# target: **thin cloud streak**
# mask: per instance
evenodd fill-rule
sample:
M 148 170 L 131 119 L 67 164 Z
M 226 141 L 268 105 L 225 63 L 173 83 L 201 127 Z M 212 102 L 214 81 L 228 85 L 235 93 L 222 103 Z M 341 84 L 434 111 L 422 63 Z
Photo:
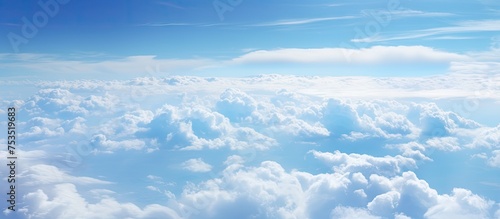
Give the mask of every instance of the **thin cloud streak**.
M 136 26 L 144 26 L 155 27 L 172 26 L 195 26 L 200 24 L 181 23 L 143 23 L 145 24 L 140 24 Z
M 299 25 L 313 23 L 327 21 L 338 20 L 353 19 L 358 17 L 352 16 L 342 16 L 340 17 L 331 17 L 319 18 L 303 19 L 283 20 L 281 20 L 273 22 L 250 25 L 248 26 L 280 26 L 295 25 Z
M 456 15 L 451 13 L 437 12 L 429 12 L 414 10 L 399 10 L 391 12 L 392 15 L 402 17 L 436 17 L 447 16 L 451 16 Z
M 368 43 L 401 40 L 415 39 L 438 35 L 449 34 L 455 34 L 473 32 L 481 32 L 500 31 L 500 20 L 482 20 L 480 21 L 465 21 L 460 23 L 456 26 L 434 28 L 412 31 L 406 32 L 408 33 L 392 36 L 383 37 L 379 36 L 363 38 L 353 39 L 352 38 L 351 42 L 360 43 Z

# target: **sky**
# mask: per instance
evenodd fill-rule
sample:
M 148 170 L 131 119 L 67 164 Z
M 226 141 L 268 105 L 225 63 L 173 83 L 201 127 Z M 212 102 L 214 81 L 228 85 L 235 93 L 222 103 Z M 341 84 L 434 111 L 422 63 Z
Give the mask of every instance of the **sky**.
M 180 219 L 231 218 L 336 218 L 396 219 L 471 218 L 500 219 L 500 55 L 500 3 L 492 0 L 433 1 L 397 0 L 330 1 L 222 0 L 205 1 L 157 0 L 56 0 L 20 1 L 0 0 L 0 127 L 9 127 L 9 107 L 16 107 L 16 211 L 10 210 L 8 201 L 2 203 L 1 218 L 57 219 L 164 218 Z M 0 133 L 1 199 L 7 199 L 10 192 L 8 134 L 4 130 Z
M 493 57 L 499 46 L 498 2 L 491 0 L 465 1 L 421 1 L 399 0 L 375 1 L 316 1 L 305 3 L 301 1 L 250 1 L 242 0 L 222 1 L 141 1 L 135 0 L 105 1 L 45 0 L 38 3 L 26 1 L 2 1 L 0 8 L 3 15 L 0 19 L 1 29 L 0 53 L 4 62 L 2 69 L 10 79 L 43 78 L 75 79 L 82 78 L 131 78 L 147 73 L 147 68 L 158 68 L 162 73 L 204 76 L 244 76 L 273 73 L 284 74 L 307 75 L 312 68 L 317 75 L 370 75 L 374 76 L 423 75 L 446 73 L 453 67 L 455 62 L 484 62 Z M 369 53 L 375 47 L 380 47 L 378 52 Z M 295 49 L 295 53 L 288 53 L 286 49 Z

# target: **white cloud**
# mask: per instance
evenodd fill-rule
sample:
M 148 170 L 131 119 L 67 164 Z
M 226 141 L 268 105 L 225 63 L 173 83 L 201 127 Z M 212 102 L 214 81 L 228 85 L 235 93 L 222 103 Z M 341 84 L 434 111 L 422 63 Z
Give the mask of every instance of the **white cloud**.
M 126 75 L 131 76 L 131 75 L 144 74 L 148 73 L 147 66 L 161 66 L 162 72 L 148 72 L 151 74 L 157 74 L 164 73 L 165 71 L 193 69 L 205 67 L 213 64 L 213 60 L 205 59 L 162 59 L 152 55 L 129 56 L 120 58 L 108 57 L 102 61 L 91 60 L 89 61 L 72 60 L 48 54 L 32 54 L 22 53 L 20 54 L 0 54 L 0 57 L 5 60 L 5 57 L 9 57 L 10 62 L 2 64 L 2 68 L 24 69 L 22 70 L 33 71 L 40 73 L 50 73 L 54 75 L 65 76 L 85 73 L 89 75 L 97 76 L 103 73 Z
M 474 94 L 478 90 L 497 91 L 496 82 L 487 80 L 487 76 L 448 75 L 423 78 L 307 77 L 267 75 L 247 78 L 211 78 L 193 77 L 139 78 L 134 80 L 107 82 L 100 81 L 46 82 L 38 84 L 44 89 L 29 98 L 22 110 L 27 110 L 26 117 L 20 117 L 20 136 L 25 141 L 23 146 L 33 147 L 37 151 L 19 151 L 25 162 L 21 167 L 19 176 L 24 182 L 21 209 L 33 218 L 63 218 L 69 216 L 77 218 L 224 218 L 244 217 L 273 218 L 319 218 L 359 216 L 369 218 L 432 218 L 450 215 L 490 218 L 498 211 L 498 203 L 479 196 L 466 189 L 456 189 L 450 194 L 441 194 L 410 170 L 417 170 L 421 161 L 432 162 L 432 150 L 443 150 L 442 157 L 452 153 L 471 153 L 483 159 L 486 168 L 499 167 L 499 127 L 489 127 L 465 118 L 467 115 L 444 110 L 429 97 L 452 102 Z M 128 149 L 127 154 L 145 156 L 158 156 L 164 152 L 173 157 L 177 166 L 193 172 L 214 172 L 214 174 L 196 174 L 196 180 L 168 182 L 163 179 L 174 180 L 160 172 L 145 172 L 133 192 L 162 197 L 144 200 L 140 195 L 129 200 L 123 192 L 128 182 L 111 182 L 107 176 L 76 176 L 58 166 L 48 164 L 60 160 L 59 153 L 74 145 L 96 146 L 96 150 L 111 152 Z M 129 104 L 125 90 L 147 88 L 155 92 L 144 92 L 144 100 Z M 391 154 L 377 156 L 358 151 L 358 144 L 366 145 L 378 153 Z M 481 94 L 477 98 L 488 101 L 498 100 L 497 96 Z M 179 153 L 193 154 L 194 159 L 177 160 Z M 225 164 L 225 169 L 219 172 L 207 162 Z M 273 156 L 281 156 L 301 162 L 284 162 Z M 123 159 L 116 154 L 105 154 L 105 159 Z M 95 165 L 89 163 L 80 170 L 92 173 L 87 167 Z M 326 164 L 330 171 L 318 165 L 318 160 Z M 356 153 L 343 151 L 345 146 L 350 147 Z M 0 160 L 5 160 L 6 152 L 0 152 Z M 153 97 L 153 101 L 143 101 L 149 97 Z M 44 145 L 36 144 L 42 139 Z
M 270 161 L 266 161 L 255 167 L 245 167 L 238 163 L 231 164 L 223 171 L 223 175 L 197 184 L 188 185 L 181 196 L 174 205 L 176 210 L 180 206 L 188 206 L 187 218 L 225 218 L 232 217 L 236 211 L 240 217 L 279 218 L 393 218 L 416 218 L 444 216 L 458 206 L 464 210 L 457 210 L 470 218 L 474 216 L 488 215 L 495 210 L 493 202 L 482 198 L 465 189 L 455 189 L 452 195 L 440 195 L 425 181 L 420 179 L 412 172 L 404 172 L 391 178 L 373 173 L 365 183 L 354 183 L 355 179 L 349 180 L 348 175 L 336 173 L 323 173 L 314 175 L 306 172 L 294 171 L 285 171 L 280 164 Z M 352 174 L 356 178 L 361 178 L 360 174 Z M 356 198 L 351 194 L 357 194 Z
M 459 147 L 458 139 L 453 137 L 444 137 L 440 138 L 432 138 L 426 141 L 426 145 L 429 147 L 436 148 L 440 150 L 447 151 L 451 151 L 460 150 L 460 145 Z
M 304 63 L 357 64 L 370 64 L 397 63 L 440 62 L 461 61 L 470 59 L 466 56 L 437 50 L 429 47 L 419 46 L 372 46 L 374 47 L 359 49 L 336 48 L 301 49 L 295 48 L 272 50 L 262 50 L 254 51 L 233 59 L 234 63 L 266 63 L 279 62 Z
M 441 27 L 426 29 L 411 31 L 407 32 L 407 33 L 389 36 L 377 36 L 351 40 L 354 42 L 380 42 L 398 40 L 402 40 L 422 38 L 431 36 L 449 34 L 455 34 L 475 32 L 491 32 L 500 30 L 500 20 L 471 20 L 467 21 L 462 21 L 458 23 L 453 26 Z
M 475 130 L 472 135 L 473 135 L 473 139 L 471 143 L 466 145 L 467 147 L 478 148 L 476 147 L 494 148 L 498 148 L 498 146 L 500 142 L 500 125 L 499 125 L 495 127 L 486 127 Z
M 103 151 L 110 152 L 120 149 L 129 150 L 138 150 L 143 149 L 146 145 L 147 144 L 143 141 L 138 139 L 131 139 L 121 140 L 117 141 L 108 139 L 106 135 L 100 134 L 96 134 L 98 135 L 94 135 L 90 141 L 92 144 L 99 148 L 102 148 Z
M 425 145 L 412 141 L 407 143 L 401 144 L 390 144 L 386 146 L 389 148 L 397 149 L 403 153 L 400 155 L 407 157 L 412 158 L 417 161 L 431 161 L 432 159 L 428 157 L 424 154 L 427 149 Z
M 26 101 L 23 107 L 32 114 L 47 114 L 51 115 L 53 114 L 58 115 L 62 117 L 69 114 L 70 116 L 77 115 L 83 115 L 89 112 L 83 108 L 78 105 L 82 99 L 82 97 L 74 94 L 67 90 L 58 88 L 53 89 L 44 89 L 37 91 L 39 92 Z
M 155 204 L 145 206 L 143 209 L 132 203 L 121 203 L 112 198 L 107 197 L 102 199 L 98 202 L 94 203 L 90 203 L 78 193 L 75 185 L 68 183 L 54 185 L 53 189 L 47 193 L 41 189 L 25 194 L 24 199 L 28 206 L 18 210 L 29 218 L 37 219 L 48 218 L 62 219 L 65 218 L 94 218 L 98 219 L 121 218 L 158 218 L 175 219 L 180 218 L 176 212 L 167 207 Z
M 364 174 L 371 174 L 376 173 L 386 175 L 393 175 L 398 173 L 402 171 L 402 168 L 412 168 L 416 167 L 415 160 L 405 157 L 398 155 L 394 157 L 390 156 L 380 157 L 376 157 L 364 154 L 349 154 L 343 153 L 337 150 L 333 153 L 325 152 L 319 152 L 313 150 L 309 152 L 312 153 L 314 157 L 328 164 L 333 166 L 334 171 L 343 173 L 350 172 L 360 172 Z
M 257 106 L 255 99 L 250 96 L 242 91 L 237 89 L 227 89 L 220 95 L 220 99 L 217 103 L 216 107 L 219 112 L 224 115 L 231 120 L 235 120 L 236 121 L 241 120 L 245 120 L 249 116 L 256 110 Z
M 391 15 L 393 15 L 397 17 L 435 17 L 450 16 L 454 15 L 454 14 L 443 12 L 430 12 L 415 10 L 407 9 L 403 9 L 405 10 L 399 10 L 391 11 Z
M 166 96 L 178 99 L 181 93 L 189 94 L 211 98 L 220 95 L 229 88 L 251 93 L 258 90 L 264 94 L 272 95 L 283 89 L 293 90 L 296 95 L 301 95 L 308 100 L 312 100 L 316 98 L 352 98 L 366 100 L 387 100 L 419 98 L 441 99 L 450 98 L 475 98 L 479 100 L 487 98 L 499 99 L 493 94 L 499 90 L 500 75 L 488 74 L 493 72 L 483 69 L 477 74 L 452 74 L 423 77 L 393 77 L 381 78 L 356 76 L 358 77 L 343 77 L 315 76 L 311 77 L 283 75 L 262 75 L 245 78 L 208 78 L 192 76 L 174 76 L 162 78 L 148 77 L 122 81 L 68 81 L 64 82 L 58 81 L 45 81 L 30 85 L 41 86 L 47 89 L 51 89 L 63 87 L 67 90 L 82 92 L 116 92 L 125 95 L 122 99 L 128 98 L 132 91 L 146 90 L 138 100 L 147 100 L 148 96 L 160 97 Z M 278 97 L 285 95 L 278 93 Z M 364 86 L 355 86 L 361 84 Z
M 349 19 L 356 18 L 353 16 L 345 16 L 341 17 L 328 17 L 318 18 L 300 19 L 280 20 L 279 21 L 264 23 L 252 25 L 249 26 L 282 26 L 299 25 L 312 23 L 328 21 L 339 20 Z
M 28 130 L 19 134 L 19 138 L 34 139 L 41 139 L 61 136 L 65 134 L 65 130 L 61 126 L 62 121 L 58 119 L 54 119 L 39 117 L 34 117 L 25 123 L 25 127 L 30 127 Z
M 475 218 L 482 219 L 491 218 L 489 212 L 494 202 L 486 200 L 479 196 L 474 194 L 470 191 L 465 189 L 455 188 L 451 195 L 443 195 L 438 198 L 438 203 L 434 206 L 429 209 L 425 214 L 425 218 L 433 219 L 436 218 L 457 218 L 462 219 L 471 218 Z
M 346 207 L 338 206 L 332 211 L 332 215 L 331 218 L 334 219 L 356 219 L 360 218 L 367 219 L 381 219 L 381 217 L 375 216 L 371 214 L 368 210 L 360 208 Z
M 491 166 L 496 167 L 500 167 L 500 150 L 495 150 L 491 152 L 493 153 L 492 154 L 491 158 L 488 159 L 488 164 Z
M 111 182 L 101 180 L 89 177 L 75 177 L 68 174 L 62 171 L 58 168 L 54 166 L 42 164 L 38 164 L 27 168 L 27 171 L 21 173 L 19 177 L 26 179 L 25 184 L 29 186 L 40 185 L 49 185 L 68 182 L 71 183 L 83 185 L 92 184 L 111 184 Z
M 221 112 L 214 111 L 202 106 L 184 106 L 178 107 L 167 105 L 158 110 L 155 116 L 149 123 L 145 125 L 146 130 L 137 134 L 138 136 L 155 139 L 161 144 L 163 144 L 174 149 L 187 150 L 200 150 L 205 148 L 216 149 L 227 147 L 233 150 L 239 150 L 253 148 L 264 150 L 276 145 L 276 140 L 256 131 L 252 128 L 233 124 L 230 121 L 236 123 L 248 117 L 238 114 L 233 114 L 233 107 L 245 107 L 246 102 L 239 98 L 236 102 L 227 102 L 227 104 L 218 105 L 215 109 Z M 251 114 L 251 110 L 247 112 Z
M 372 201 L 367 204 L 368 209 L 378 215 L 382 215 L 387 216 L 392 214 L 398 206 L 401 197 L 399 192 L 393 191 L 389 191 L 391 192 L 384 193 L 376 196 Z
M 200 158 L 195 158 L 197 159 L 190 159 L 186 161 L 181 164 L 182 168 L 188 170 L 192 172 L 208 172 L 212 170 L 212 166 L 206 163 Z
M 411 219 L 411 218 L 401 213 L 397 213 L 396 215 L 395 213 L 394 219 Z
M 363 184 L 367 184 L 368 182 L 364 175 L 362 173 L 358 172 L 352 174 L 352 180 L 353 182 L 357 182 Z

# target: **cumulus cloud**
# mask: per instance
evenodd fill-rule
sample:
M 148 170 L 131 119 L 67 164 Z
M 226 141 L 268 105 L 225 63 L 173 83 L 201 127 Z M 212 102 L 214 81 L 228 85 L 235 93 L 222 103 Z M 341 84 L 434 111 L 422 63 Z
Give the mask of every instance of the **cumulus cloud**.
M 212 170 L 212 166 L 206 163 L 200 158 L 195 158 L 197 159 L 190 159 L 186 161 L 181 164 L 182 168 L 192 172 L 208 172 Z
M 264 150 L 276 145 L 276 140 L 256 131 L 250 127 L 238 127 L 231 124 L 228 118 L 219 113 L 203 107 L 196 106 L 193 108 L 185 106 L 178 107 L 167 105 L 160 109 L 150 123 L 145 124 L 146 131 L 137 133 L 138 137 L 144 137 L 157 139 L 159 143 L 164 145 L 170 148 L 188 150 L 199 150 L 205 148 L 218 149 L 216 148 L 228 147 L 234 150 L 239 150 L 247 148 L 255 148 L 260 150 Z
M 480 217 L 491 215 L 495 208 L 492 201 L 482 198 L 468 190 L 460 189 L 455 189 L 451 195 L 446 194 L 441 195 L 431 188 L 427 182 L 418 178 L 414 172 L 404 172 L 391 177 L 371 173 L 368 180 L 360 174 L 354 174 L 349 179 L 349 174 L 329 173 L 314 174 L 298 171 L 285 171 L 280 164 L 270 161 L 266 161 L 255 167 L 246 167 L 237 163 L 229 164 L 221 177 L 208 180 L 196 185 L 187 186 L 175 204 L 174 209 L 187 205 L 189 210 L 188 218 L 228 218 L 234 216 L 237 211 L 240 217 L 276 218 L 411 218 L 431 218 L 445 216 L 449 213 L 462 212 L 464 216 L 470 218 L 476 216 Z M 353 196 L 353 194 L 364 194 L 364 196 Z M 464 209 L 458 210 L 454 208 L 459 206 Z M 240 208 L 245 205 L 245 209 Z
M 42 114 L 57 115 L 60 117 L 66 118 L 72 116 L 83 115 L 89 112 L 78 104 L 82 101 L 82 97 L 74 94 L 67 90 L 58 88 L 54 88 L 52 89 L 42 89 L 36 94 L 25 102 L 24 107 L 29 112 L 33 114 Z
M 500 167 L 500 150 L 495 150 L 492 152 L 492 156 L 488 159 L 488 164 L 494 167 Z
M 182 76 L 160 78 L 148 77 L 125 81 L 101 81 L 47 82 L 36 84 L 42 88 L 20 104 L 19 133 L 23 163 L 19 175 L 24 187 L 21 193 L 20 211 L 28 218 L 233 218 L 431 218 L 454 217 L 494 218 L 499 213 L 495 195 L 481 193 L 481 189 L 457 188 L 447 191 L 430 184 L 429 175 L 423 174 L 419 168 L 424 161 L 427 169 L 440 156 L 477 154 L 472 158 L 481 158 L 485 168 L 499 168 L 499 126 L 492 127 L 469 118 L 477 118 L 434 100 L 463 104 L 462 97 L 467 97 L 479 90 L 497 91 L 496 82 L 475 76 L 438 76 L 426 78 L 308 77 L 264 75 L 250 78 L 209 78 Z M 146 162 L 130 164 L 121 162 L 126 172 L 137 179 L 132 188 L 119 170 L 107 176 L 96 161 L 112 162 L 123 159 L 122 154 Z M 79 169 L 63 167 L 64 153 L 81 156 Z M 476 97 L 482 101 L 496 101 L 498 97 L 481 93 Z M 127 91 L 143 89 L 142 95 L 130 95 Z M 5 161 L 6 152 L 0 152 L 0 160 Z M 205 173 L 211 174 L 186 174 L 186 171 Z M 167 168 L 158 170 L 156 164 Z M 151 197 L 143 198 L 144 191 Z M 437 157 L 433 151 L 441 151 Z M 0 136 L 1 143 L 7 138 Z
M 142 209 L 133 203 L 121 203 L 112 198 L 107 197 L 102 199 L 98 202 L 94 203 L 90 203 L 78 193 L 75 185 L 69 183 L 55 184 L 53 190 L 48 194 L 44 191 L 40 189 L 26 194 L 24 198 L 28 206 L 19 210 L 28 218 L 104 218 L 167 218 L 169 219 L 180 218 L 176 212 L 167 207 L 156 204 L 148 205 Z
M 481 218 L 490 218 L 490 211 L 492 206 L 494 202 L 485 199 L 479 196 L 474 194 L 470 191 L 463 189 L 455 188 L 451 195 L 446 195 L 440 196 L 436 205 L 432 207 L 426 212 L 424 216 L 431 219 L 438 218 Z
M 141 149 L 145 147 L 145 142 L 137 139 L 123 140 L 118 141 L 106 139 L 108 138 L 105 135 L 101 134 L 96 134 L 98 135 L 93 136 L 90 142 L 96 146 L 101 148 L 105 151 L 110 152 L 119 149 L 132 150 L 130 149 L 137 150 Z
M 405 167 L 408 168 L 415 167 L 415 160 L 405 157 L 398 155 L 394 157 L 389 156 L 381 157 L 376 157 L 364 154 L 348 154 L 337 151 L 333 153 L 325 152 L 319 152 L 314 150 L 309 152 L 312 153 L 314 157 L 330 165 L 333 165 L 333 170 L 340 172 L 359 172 L 359 171 L 367 173 L 383 173 L 383 175 L 390 175 L 401 172 L 401 168 Z

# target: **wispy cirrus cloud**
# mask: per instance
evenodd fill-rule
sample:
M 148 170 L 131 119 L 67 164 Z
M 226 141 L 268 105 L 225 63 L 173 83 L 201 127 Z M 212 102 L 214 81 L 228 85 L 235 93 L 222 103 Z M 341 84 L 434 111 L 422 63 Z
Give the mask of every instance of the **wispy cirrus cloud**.
M 369 43 L 390 41 L 401 40 L 416 39 L 440 35 L 459 34 L 463 33 L 480 32 L 489 32 L 500 31 L 500 20 L 471 20 L 460 22 L 453 26 L 441 27 L 425 29 L 410 31 L 403 33 L 391 35 L 384 36 L 378 35 L 370 37 L 352 39 L 351 42 L 364 43 Z
M 174 23 L 149 23 L 139 24 L 136 26 L 144 26 L 155 27 L 172 26 L 195 26 L 200 24 L 188 23 L 181 23 L 183 22 L 178 23 L 172 22 Z
M 443 12 L 429 12 L 417 10 L 405 9 L 406 10 L 401 10 L 391 11 L 391 15 L 398 17 L 437 17 L 448 16 L 452 16 L 455 14 Z
M 251 25 L 248 26 L 251 26 L 278 26 L 299 25 L 313 23 L 328 21 L 338 20 L 353 19 L 357 17 L 355 16 L 341 16 L 339 17 L 327 17 L 317 18 L 297 19 L 291 19 L 281 20 L 270 22 L 263 23 Z
M 162 2 L 157 2 L 157 4 L 168 7 L 179 9 L 185 9 L 185 8 L 174 3 L 166 1 L 160 1 Z

